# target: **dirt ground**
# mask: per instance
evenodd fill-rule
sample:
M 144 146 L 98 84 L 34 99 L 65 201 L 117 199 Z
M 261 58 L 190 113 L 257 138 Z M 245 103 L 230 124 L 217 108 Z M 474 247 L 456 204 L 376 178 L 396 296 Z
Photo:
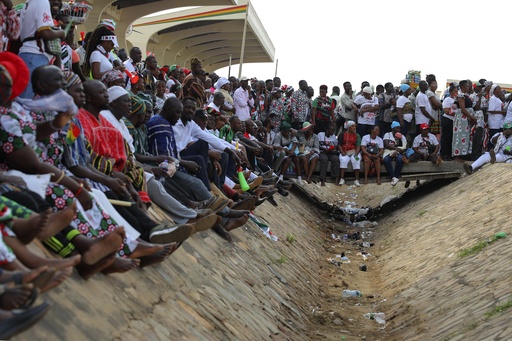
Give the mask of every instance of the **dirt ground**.
M 318 210 L 296 193 L 276 198 L 278 208 L 264 202 L 256 211 L 257 218 L 268 226 L 278 241 L 271 241 L 253 221 L 232 232 L 234 243 L 228 244 L 210 231 L 194 235 L 169 259 L 157 266 L 109 276 L 98 275 L 85 282 L 75 274 L 63 284 L 41 297 L 53 304 L 51 311 L 39 324 L 14 339 L 26 340 L 273 340 L 512 340 L 512 299 L 512 250 L 510 196 L 510 165 L 496 163 L 421 198 L 412 199 L 393 212 L 384 212 L 376 227 L 354 228 Z M 401 182 L 395 187 L 385 183 L 359 187 L 306 185 L 307 191 L 328 203 L 354 202 L 359 206 L 376 206 L 406 192 Z M 510 236 L 497 240 L 471 255 L 462 258 L 457 254 L 502 231 Z M 361 289 L 363 298 L 342 298 L 343 289 Z M 385 315 L 385 325 L 362 315 L 382 311 Z M 357 232 L 365 232 L 365 240 L 350 239 Z M 350 260 L 350 265 L 335 257 L 343 254 Z M 367 271 L 360 271 L 359 265 L 367 265 Z M 363 241 L 370 242 L 370 247 L 361 246 Z M 369 253 L 364 261 L 361 251 Z
M 322 276 L 325 299 L 321 308 L 313 314 L 310 339 L 315 340 L 512 340 L 512 310 L 500 311 L 502 307 L 512 308 L 511 232 L 510 187 L 509 181 L 510 165 L 497 164 L 488 166 L 477 172 L 422 198 L 411 200 L 379 221 L 379 225 L 375 228 L 372 240 L 375 244 L 369 248 L 362 248 L 356 241 L 326 242 L 325 255 L 343 252 L 355 261 L 339 266 L 328 264 L 323 268 Z M 499 239 L 476 252 L 461 258 L 460 253 L 492 237 L 499 232 L 506 232 L 509 236 L 504 239 Z M 363 319 L 362 315 L 369 312 L 385 312 L 386 325 L 380 325 L 374 320 Z M 346 288 L 361 290 L 365 295 L 361 298 L 340 298 L 340 291 Z M 365 263 L 368 271 L 360 271 L 359 266 L 364 262 L 354 254 L 363 249 L 372 254 Z M 361 191 L 355 188 L 361 206 L 366 205 L 365 197 L 369 187 Z

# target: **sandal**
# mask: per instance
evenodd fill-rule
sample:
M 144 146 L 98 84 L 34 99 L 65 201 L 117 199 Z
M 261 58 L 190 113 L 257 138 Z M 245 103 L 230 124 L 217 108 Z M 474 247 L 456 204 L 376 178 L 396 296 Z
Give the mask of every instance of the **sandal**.
M 4 285 L 0 285 L 0 309 L 8 310 L 19 309 L 26 309 L 30 307 L 34 303 L 37 298 L 40 290 L 36 288 L 32 288 L 30 294 L 24 303 L 19 307 L 14 304 L 11 306 L 7 305 L 13 302 L 4 302 L 5 296 L 12 295 L 23 294 L 19 290 L 21 286 L 17 286 L 10 288 Z
M 35 278 L 29 282 L 33 284 L 34 288 L 40 288 L 47 284 L 53 277 L 55 273 L 55 269 L 51 268 L 41 273 Z M 23 285 L 23 272 L 15 272 L 8 278 L 4 279 L 0 281 L 0 284 L 6 284 L 11 282 L 17 285 Z

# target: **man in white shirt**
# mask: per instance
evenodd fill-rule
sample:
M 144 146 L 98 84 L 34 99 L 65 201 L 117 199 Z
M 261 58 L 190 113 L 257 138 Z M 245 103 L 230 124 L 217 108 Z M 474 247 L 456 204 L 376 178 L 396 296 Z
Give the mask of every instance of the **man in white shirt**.
M 432 112 L 432 108 L 429 100 L 425 92 L 428 90 L 428 83 L 425 81 L 420 81 L 419 85 L 420 91 L 416 96 L 415 119 L 416 126 L 418 131 L 420 131 L 420 125 L 425 124 L 430 125 L 435 119 L 431 116 Z
M 251 107 L 255 106 L 254 105 L 254 99 L 250 95 L 248 87 L 248 77 L 242 76 L 239 81 L 240 86 L 234 93 L 234 105 L 236 109 L 236 116 L 238 116 L 241 121 L 244 121 L 251 118 L 250 111 L 251 113 Z
M 429 132 L 430 126 L 426 123 L 422 123 L 419 127 L 420 132 L 419 136 L 418 134 L 413 141 L 412 148 L 415 152 L 409 158 L 409 162 L 424 161 L 430 161 L 438 166 L 442 163 L 442 157 L 437 155 L 440 148 L 439 142 L 435 136 Z
M 379 109 L 379 102 L 377 97 L 373 96 L 373 89 L 369 86 L 363 88 L 362 95 L 358 95 L 354 100 L 354 104 L 359 108 L 357 118 L 357 132 L 360 136 L 364 136 L 370 133 L 370 131 L 375 125 L 376 119 L 376 115 Z
M 197 177 L 200 178 L 208 189 L 210 188 L 207 170 L 209 144 L 217 150 L 226 152 L 230 157 L 226 171 L 230 176 L 236 171 L 235 166 L 240 166 L 240 159 L 235 151 L 235 146 L 226 143 L 221 139 L 203 130 L 193 121 L 193 117 L 197 108 L 195 99 L 191 97 L 187 97 L 182 100 L 183 110 L 181 117 L 173 127 L 176 143 L 177 150 L 180 155 L 181 159 L 197 162 L 200 168 Z M 194 143 L 194 138 L 197 139 Z
M 494 84 L 491 89 L 490 94 L 493 96 L 489 99 L 488 110 L 488 116 L 489 136 L 493 137 L 497 133 L 502 131 L 504 120 L 506 113 L 503 109 L 504 96 L 499 85 Z M 490 141 L 489 146 L 491 150 L 494 146 L 492 141 Z

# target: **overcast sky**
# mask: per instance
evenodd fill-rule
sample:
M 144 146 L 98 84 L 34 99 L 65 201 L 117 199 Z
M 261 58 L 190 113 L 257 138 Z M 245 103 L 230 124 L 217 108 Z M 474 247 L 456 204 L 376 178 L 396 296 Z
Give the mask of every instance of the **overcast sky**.
M 290 84 L 296 88 L 299 80 L 304 79 L 318 92 L 318 88 L 322 83 L 328 85 L 330 91 L 335 84 L 342 88 L 342 82 L 349 81 L 358 90 L 362 81 L 367 80 L 374 86 L 388 82 L 398 85 L 410 69 L 420 70 L 423 80 L 427 73 L 435 73 L 441 90 L 446 79 L 470 79 L 474 81 L 483 78 L 501 83 L 512 83 L 508 62 L 510 51 L 508 39 L 512 2 L 503 0 L 474 2 L 447 0 L 432 0 L 419 2 L 407 0 L 378 1 L 374 0 L 358 1 L 328 0 L 303 1 L 281 0 L 252 0 L 251 4 L 257 13 L 275 48 L 275 55 L 278 60 L 278 75 L 282 80 L 282 84 Z M 275 63 L 243 64 L 242 75 L 262 79 L 273 78 L 275 71 Z M 232 75 L 238 76 L 238 65 L 234 65 L 231 70 Z M 218 75 L 227 76 L 228 68 L 218 70 Z

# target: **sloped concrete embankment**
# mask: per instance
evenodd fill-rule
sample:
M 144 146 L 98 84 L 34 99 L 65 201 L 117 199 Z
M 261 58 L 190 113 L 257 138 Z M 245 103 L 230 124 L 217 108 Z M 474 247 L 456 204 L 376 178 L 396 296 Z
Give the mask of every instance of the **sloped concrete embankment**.
M 54 302 L 53 306 L 46 318 L 30 330 L 20 335 L 18 340 L 267 340 L 301 340 L 307 328 L 307 307 L 300 302 L 317 302 L 320 269 L 317 261 L 323 235 L 315 228 L 318 217 L 313 210 L 308 211 L 298 197 L 290 196 L 276 198 L 279 204 L 277 208 L 265 203 L 257 208 L 257 216 L 269 225 L 272 232 L 280 238 L 277 243 L 268 239 L 254 223 L 249 222 L 243 227 L 232 232 L 235 241 L 231 246 L 211 231 L 192 236 L 175 254 L 162 264 L 128 273 L 105 276 L 100 274 L 86 282 L 75 274 L 59 287 L 44 295 L 44 299 Z
M 512 170 L 508 164 L 494 164 L 487 167 L 402 208 L 380 221 L 378 236 L 380 246 L 376 263 L 380 270 L 382 285 L 382 296 L 387 297 L 390 311 L 386 314 L 388 322 L 386 329 L 389 339 L 398 340 L 512 340 L 512 308 L 500 313 L 498 308 L 512 304 L 512 222 L 510 174 Z M 502 230 L 510 236 L 500 239 L 471 255 L 460 257 L 460 252 L 476 245 Z

